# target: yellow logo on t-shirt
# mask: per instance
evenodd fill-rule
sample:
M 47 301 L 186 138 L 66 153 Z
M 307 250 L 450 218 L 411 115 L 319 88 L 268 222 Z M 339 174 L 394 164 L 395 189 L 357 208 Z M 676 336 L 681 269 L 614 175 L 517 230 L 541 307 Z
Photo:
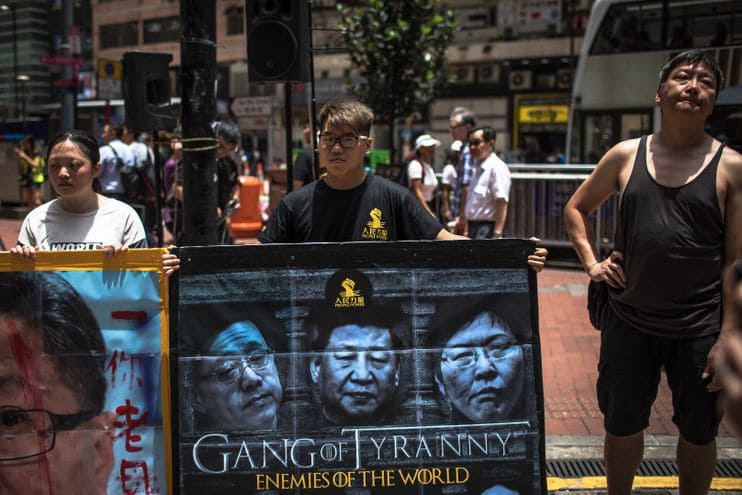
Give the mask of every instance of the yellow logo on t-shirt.
M 367 222 L 367 226 L 363 230 L 361 238 L 367 240 L 388 240 L 388 232 L 385 226 L 385 222 L 381 222 L 382 212 L 379 208 L 375 208 L 370 211 L 369 216 L 371 220 Z
M 360 307 L 365 306 L 365 299 L 360 290 L 355 290 L 356 282 L 349 278 L 346 278 L 340 283 L 342 290 L 337 297 L 335 303 L 335 308 Z

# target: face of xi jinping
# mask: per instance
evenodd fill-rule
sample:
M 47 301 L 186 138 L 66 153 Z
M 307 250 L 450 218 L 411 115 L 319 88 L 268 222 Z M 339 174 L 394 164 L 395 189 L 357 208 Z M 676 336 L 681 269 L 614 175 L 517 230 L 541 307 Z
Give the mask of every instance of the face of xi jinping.
M 276 428 L 278 412 L 282 397 L 282 388 L 275 362 L 275 358 L 259 329 L 249 322 L 241 322 L 233 325 L 220 334 L 215 341 L 219 345 L 212 345 L 210 351 L 221 355 L 202 358 L 197 366 L 198 381 L 194 406 L 204 420 L 205 426 L 226 431 Z
M 507 419 L 518 403 L 522 393 L 524 382 L 524 357 L 522 349 L 508 328 L 501 322 L 493 318 L 491 314 L 485 312 L 476 317 L 471 323 L 457 331 L 446 343 L 441 355 L 440 368 L 436 373 L 436 379 L 440 392 L 449 398 L 455 408 L 472 422 L 489 422 Z
M 389 330 L 376 327 L 363 327 L 352 324 L 334 329 L 321 356 L 313 358 L 310 367 L 311 377 L 318 387 L 321 401 L 327 418 L 338 424 L 374 424 L 383 420 L 386 408 L 394 396 L 399 380 L 399 373 L 397 359 L 393 351 L 393 341 Z

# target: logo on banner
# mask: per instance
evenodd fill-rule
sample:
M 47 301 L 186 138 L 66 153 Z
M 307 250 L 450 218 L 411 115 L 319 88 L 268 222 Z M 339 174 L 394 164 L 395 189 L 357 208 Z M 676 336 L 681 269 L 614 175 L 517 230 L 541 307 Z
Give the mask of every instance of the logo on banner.
M 365 307 L 365 299 L 360 290 L 355 290 L 356 282 L 350 278 L 346 278 L 341 284 L 342 289 L 335 301 L 335 307 L 338 308 L 361 307 Z
M 333 310 L 337 309 L 344 310 L 365 310 L 370 303 L 373 291 L 371 284 L 367 276 L 359 270 L 340 270 L 334 273 L 328 280 L 325 286 L 325 300 L 328 308 Z
M 371 240 L 388 240 L 388 232 L 385 226 L 385 222 L 381 222 L 382 216 L 382 211 L 378 208 L 373 208 L 369 214 L 370 220 L 367 224 L 362 233 L 362 239 Z

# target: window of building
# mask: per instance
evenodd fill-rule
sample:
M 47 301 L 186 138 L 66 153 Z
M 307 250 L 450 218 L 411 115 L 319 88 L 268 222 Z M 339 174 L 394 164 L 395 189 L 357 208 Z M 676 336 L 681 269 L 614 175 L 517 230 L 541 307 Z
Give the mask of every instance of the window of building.
M 244 32 L 244 7 L 230 7 L 225 10 L 225 15 L 227 19 L 227 35 L 238 35 Z
M 150 19 L 144 21 L 144 35 L 143 44 L 178 41 L 180 37 L 180 25 L 178 16 Z
M 102 49 L 126 46 L 134 46 L 138 44 L 138 21 L 136 21 L 114 24 L 100 26 L 100 46 Z

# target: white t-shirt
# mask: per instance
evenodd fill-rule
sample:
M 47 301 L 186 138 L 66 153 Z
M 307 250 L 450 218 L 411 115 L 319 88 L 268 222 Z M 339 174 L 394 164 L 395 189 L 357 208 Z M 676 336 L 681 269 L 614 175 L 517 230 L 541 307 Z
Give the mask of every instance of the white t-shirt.
M 129 205 L 111 198 L 106 198 L 100 209 L 86 213 L 72 213 L 62 209 L 57 198 L 32 210 L 24 220 L 18 238 L 18 245 L 37 246 L 42 250 L 63 251 L 90 250 L 98 249 L 106 245 L 120 245 L 132 248 L 147 248 L 147 243 L 141 219 Z
M 422 179 L 421 182 L 420 188 L 423 194 L 424 199 L 429 202 L 433 199 L 435 191 L 438 185 L 437 178 L 432 168 L 429 164 L 416 160 L 411 160 L 408 165 L 408 188 L 413 179 Z
M 126 167 L 134 168 L 138 168 L 138 160 L 135 154 L 130 147 L 121 141 L 117 139 L 99 148 L 101 168 L 98 178 L 104 193 L 109 194 L 116 193 L 121 194 L 126 193 L 121 178 L 121 172 L 116 159 L 116 154 L 120 158 Z M 113 150 L 110 148 L 115 148 L 115 155 Z
M 503 198 L 508 202 L 511 183 L 509 168 L 495 153 L 491 153 L 483 162 L 477 165 L 468 191 L 465 212 L 467 221 L 495 221 L 495 207 L 496 199 Z
M 441 184 L 447 185 L 451 187 L 455 187 L 457 176 L 456 167 L 452 164 L 448 164 L 444 166 L 442 171 Z

